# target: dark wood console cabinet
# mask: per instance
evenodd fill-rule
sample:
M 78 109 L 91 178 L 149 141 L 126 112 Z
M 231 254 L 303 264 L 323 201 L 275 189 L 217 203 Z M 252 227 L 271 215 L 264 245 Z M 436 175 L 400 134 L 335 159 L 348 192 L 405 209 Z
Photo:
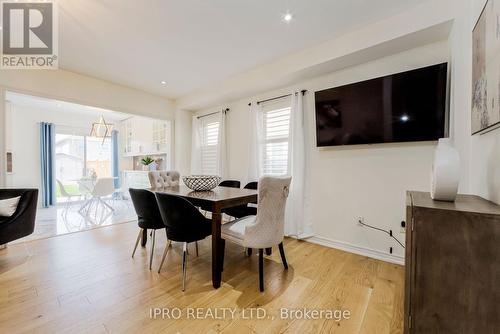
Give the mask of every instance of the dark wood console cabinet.
M 500 333 L 500 206 L 476 196 L 459 195 L 455 203 L 432 201 L 429 193 L 417 192 L 407 192 L 407 198 L 405 302 L 405 333 Z

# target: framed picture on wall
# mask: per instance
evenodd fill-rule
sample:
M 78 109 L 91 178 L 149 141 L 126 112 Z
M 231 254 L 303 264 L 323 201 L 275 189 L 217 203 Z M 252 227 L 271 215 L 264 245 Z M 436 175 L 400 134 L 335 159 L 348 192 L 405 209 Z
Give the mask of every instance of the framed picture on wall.
M 472 84 L 472 115 L 471 124 L 472 134 L 480 133 L 495 129 L 500 126 L 500 0 L 488 0 L 473 30 L 473 49 Z

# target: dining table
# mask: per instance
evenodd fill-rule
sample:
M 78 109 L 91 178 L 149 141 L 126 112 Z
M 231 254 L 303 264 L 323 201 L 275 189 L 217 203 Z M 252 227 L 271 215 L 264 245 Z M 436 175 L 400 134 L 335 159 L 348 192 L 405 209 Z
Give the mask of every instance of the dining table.
M 195 206 L 200 208 L 206 211 L 210 211 L 212 215 L 211 219 L 212 223 L 212 238 L 211 242 L 212 254 L 212 284 L 215 289 L 219 288 L 221 284 L 221 280 L 223 264 L 223 251 L 221 235 L 222 215 L 222 210 L 229 208 L 257 202 L 258 194 L 257 190 L 225 187 L 218 186 L 212 190 L 206 191 L 194 191 L 184 185 L 159 188 L 149 188 L 153 192 L 159 192 L 179 196 L 185 198 Z

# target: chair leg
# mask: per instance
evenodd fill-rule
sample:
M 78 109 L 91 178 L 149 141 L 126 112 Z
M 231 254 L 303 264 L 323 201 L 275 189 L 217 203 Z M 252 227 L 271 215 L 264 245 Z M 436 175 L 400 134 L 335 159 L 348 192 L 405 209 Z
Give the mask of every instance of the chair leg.
M 270 256 L 271 254 L 272 256 L 272 248 L 270 247 L 271 248 L 267 248 L 265 249 L 266 255 Z
M 198 258 L 199 254 L 198 243 L 196 240 L 195 244 L 196 248 L 196 255 Z
M 167 240 L 166 246 L 164 251 L 161 263 L 159 267 L 158 272 L 159 274 L 161 271 L 161 269 L 165 260 L 166 257 L 170 246 L 171 245 L 171 241 L 169 240 Z
M 152 267 L 152 264 L 154 252 L 155 244 L 155 234 L 156 230 L 153 229 L 152 232 L 151 250 L 150 259 L 150 263 L 149 268 L 151 271 Z
M 260 292 L 264 292 L 264 282 L 263 263 L 263 249 L 259 249 L 259 284 Z
M 115 211 L 115 209 L 107 203 L 106 202 L 105 200 L 104 200 L 100 197 L 98 198 L 100 203 L 109 209 L 113 212 Z
M 287 261 L 285 255 L 283 243 L 282 241 L 279 245 L 279 249 L 282 261 L 285 269 L 288 269 L 288 266 Z
M 183 256 L 182 269 L 183 273 L 182 286 L 182 291 L 185 291 L 186 272 L 187 268 L 187 243 L 186 241 L 183 245 Z
M 145 247 L 147 243 L 147 229 L 143 229 L 143 232 L 141 240 L 141 247 Z
M 133 250 L 132 257 L 133 258 L 135 254 L 137 248 L 142 235 L 143 231 L 142 229 L 139 229 L 139 233 L 137 237 L 135 245 Z

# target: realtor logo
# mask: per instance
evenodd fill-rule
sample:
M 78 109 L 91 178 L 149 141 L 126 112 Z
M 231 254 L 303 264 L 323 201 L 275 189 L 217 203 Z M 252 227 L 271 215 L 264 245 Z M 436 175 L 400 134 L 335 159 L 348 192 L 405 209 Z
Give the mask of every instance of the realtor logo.
M 33 2 L 3 1 L 1 5 L 2 11 L 2 48 L 1 69 L 57 69 L 57 24 L 56 7 L 53 2 Z

